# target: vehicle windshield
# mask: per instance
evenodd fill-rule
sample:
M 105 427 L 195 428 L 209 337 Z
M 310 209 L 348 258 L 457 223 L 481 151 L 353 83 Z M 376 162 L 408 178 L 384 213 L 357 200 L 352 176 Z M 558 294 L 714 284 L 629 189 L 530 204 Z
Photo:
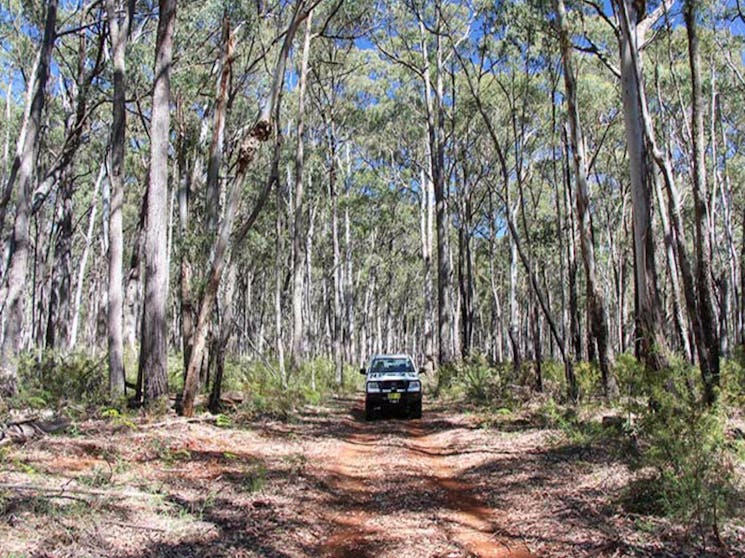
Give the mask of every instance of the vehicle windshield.
M 381 358 L 373 360 L 371 367 L 371 372 L 384 373 L 389 373 L 414 372 L 414 368 L 410 359 L 406 358 Z

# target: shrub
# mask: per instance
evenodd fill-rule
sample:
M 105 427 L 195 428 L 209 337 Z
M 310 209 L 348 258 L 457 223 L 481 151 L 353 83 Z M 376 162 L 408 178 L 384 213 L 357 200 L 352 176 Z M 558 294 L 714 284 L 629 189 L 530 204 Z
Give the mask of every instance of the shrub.
M 245 393 L 245 399 L 239 410 L 248 418 L 259 416 L 269 416 L 285 420 L 291 417 L 306 405 L 317 405 L 334 395 L 352 390 L 357 386 L 359 373 L 349 366 L 344 369 L 345 385 L 339 388 L 336 384 L 334 363 L 330 360 L 321 358 L 305 362 L 293 371 L 289 367 L 285 385 L 279 375 L 277 362 L 250 362 L 239 359 L 226 360 L 223 391 L 236 390 Z
M 39 360 L 28 353 L 19 360 L 20 393 L 14 404 L 36 408 L 60 407 L 66 402 L 75 402 L 87 405 L 100 405 L 108 400 L 108 375 L 105 357 L 99 357 L 79 352 L 67 355 L 47 350 Z
M 721 370 L 721 394 L 724 402 L 740 408 L 745 407 L 745 348 L 738 346 L 734 353 L 733 358 L 722 361 Z
M 636 498 L 631 501 L 644 501 L 643 507 L 698 527 L 701 536 L 711 529 L 717 539 L 721 520 L 736 513 L 738 487 L 733 454 L 726 439 L 725 417 L 721 407 L 708 408 L 702 401 L 698 370 L 686 365 L 677 365 L 649 380 L 649 403 L 643 407 L 635 403 L 633 411 L 640 414 L 639 434 L 643 448 L 637 466 L 650 469 L 654 474 L 635 485 Z

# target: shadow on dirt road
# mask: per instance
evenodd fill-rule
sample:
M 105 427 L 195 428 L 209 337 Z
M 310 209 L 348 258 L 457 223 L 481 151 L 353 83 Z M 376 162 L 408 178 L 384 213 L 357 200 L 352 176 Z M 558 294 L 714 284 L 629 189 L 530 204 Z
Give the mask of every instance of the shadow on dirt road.
M 421 420 L 409 420 L 391 417 L 369 422 L 365 421 L 363 408 L 359 400 L 338 400 L 338 410 L 328 417 L 334 424 L 320 429 L 327 434 L 332 431 L 336 446 L 333 460 L 318 464 L 314 474 L 325 480 L 329 491 L 327 520 L 333 530 L 318 546 L 318 555 L 336 558 L 375 556 L 467 556 L 483 558 L 531 557 L 528 547 L 498 525 L 499 510 L 491 509 L 483 503 L 475 487 L 459 477 L 475 454 L 482 458 L 487 452 L 474 450 L 469 439 L 475 428 L 460 416 L 453 418 L 441 411 L 428 411 Z

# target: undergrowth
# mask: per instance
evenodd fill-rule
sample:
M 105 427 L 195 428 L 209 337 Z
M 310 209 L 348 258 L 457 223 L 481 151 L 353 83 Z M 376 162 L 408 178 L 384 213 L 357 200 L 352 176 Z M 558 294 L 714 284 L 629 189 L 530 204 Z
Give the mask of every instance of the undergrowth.
M 97 416 L 126 427 L 132 427 L 126 399 L 112 401 L 108 392 L 108 369 L 105 355 L 93 355 L 80 352 L 69 354 L 48 350 L 40 356 L 28 353 L 21 357 L 18 368 L 20 391 L 16 397 L 1 401 L 0 418 L 11 409 L 36 410 L 53 410 L 73 418 Z M 225 363 L 222 392 L 240 392 L 243 400 L 233 410 L 244 419 L 252 419 L 261 416 L 289 419 L 305 406 L 321 404 L 332 396 L 351 393 L 357 386 L 359 373 L 347 365 L 344 371 L 344 386 L 337 386 L 333 361 L 322 358 L 307 361 L 296 367 L 287 366 L 287 372 L 284 378 L 279 375 L 277 362 L 230 358 Z M 179 394 L 183 385 L 182 355 L 174 353 L 169 355 L 169 385 L 171 394 Z M 166 398 L 148 405 L 147 413 L 154 416 L 170 412 L 171 402 Z M 211 386 L 205 386 L 202 392 L 206 393 Z M 135 368 L 130 374 L 137 374 Z M 128 378 L 133 383 L 136 378 Z
M 36 410 L 49 409 L 63 411 L 68 415 L 84 414 L 92 407 L 101 405 L 109 401 L 108 388 L 108 377 L 106 357 L 77 352 L 69 354 L 53 351 L 47 351 L 39 358 L 27 353 L 20 358 L 18 368 L 20 390 L 17 396 L 9 401 L 11 407 Z
M 688 528 L 687 532 L 698 535 L 698 541 L 721 540 L 720 529 L 726 519 L 744 514 L 742 484 L 736 470 L 737 463 L 745 460 L 745 442 L 727 434 L 727 415 L 745 405 L 745 354 L 740 350 L 733 359 L 722 362 L 720 397 L 717 406 L 709 407 L 704 403 L 699 370 L 682 361 L 675 361 L 663 372 L 653 375 L 646 374 L 642 365 L 631 355 L 619 354 L 614 367 L 622 399 L 610 404 L 602 399 L 601 379 L 597 366 L 581 362 L 574 367 L 580 394 L 579 405 L 567 404 L 564 398 L 566 384 L 562 363 L 546 361 L 541 366 L 543 393 L 536 393 L 536 365 L 527 361 L 517 370 L 510 366 L 491 365 L 481 356 L 442 369 L 437 395 L 457 398 L 466 404 L 480 408 L 486 417 L 485 423 L 494 428 L 547 428 L 561 431 L 560 443 L 571 447 L 599 450 L 627 464 L 636 474 L 620 500 L 629 512 L 666 517 Z M 604 414 L 609 418 L 605 425 L 598 416 Z

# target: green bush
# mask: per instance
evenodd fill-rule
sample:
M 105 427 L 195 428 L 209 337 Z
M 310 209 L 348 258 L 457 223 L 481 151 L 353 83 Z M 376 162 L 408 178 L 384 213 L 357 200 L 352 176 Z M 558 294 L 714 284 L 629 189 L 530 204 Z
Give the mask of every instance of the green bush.
M 644 369 L 641 363 L 630 353 L 622 353 L 617 356 L 615 368 L 615 372 L 620 392 L 622 396 L 637 397 L 643 396 L 646 392 L 645 375 Z
M 737 477 L 735 473 L 735 455 L 727 441 L 725 415 L 721 407 L 708 408 L 702 401 L 698 369 L 685 365 L 676 365 L 648 380 L 652 385 L 648 387 L 649 403 L 642 406 L 634 403 L 632 411 L 640 415 L 638 435 L 641 441 L 641 451 L 637 466 L 655 472 L 634 486 L 631 502 L 644 502 L 642 507 L 698 527 L 702 535 L 712 529 L 718 535 L 718 528 L 722 520 L 736 513 L 738 494 Z
M 466 360 L 460 361 L 443 366 L 438 371 L 438 381 L 434 396 L 445 394 L 457 398 L 462 398 L 471 403 L 482 405 L 492 405 L 498 402 L 502 402 L 505 396 L 507 375 L 503 367 L 491 365 L 484 356 L 478 355 Z
M 741 408 L 745 407 L 745 348 L 738 346 L 731 359 L 723 360 L 721 366 L 721 394 L 724 402 L 733 406 Z
M 574 368 L 575 375 L 579 392 L 579 397 L 580 401 L 586 401 L 596 395 L 602 393 L 602 384 L 600 371 L 597 364 L 583 361 L 576 364 Z
M 305 362 L 296 369 L 291 369 L 289 362 L 287 366 L 288 373 L 284 384 L 278 372 L 277 362 L 261 362 L 233 359 L 226 361 L 223 385 L 223 391 L 240 391 L 246 396 L 239 410 L 248 418 L 259 416 L 269 416 L 286 420 L 307 405 L 318 405 L 332 396 L 354 390 L 358 383 L 358 372 L 350 367 L 344 367 L 345 385 L 340 388 L 336 385 L 334 361 L 321 358 Z
M 108 400 L 108 375 L 105 357 L 98 357 L 79 352 L 67 355 L 47 350 L 39 360 L 28 353 L 19 360 L 19 377 L 20 393 L 13 404 L 35 408 L 61 407 L 67 402 L 74 402 L 86 405 L 100 405 Z
M 499 387 L 499 371 L 490 367 L 484 358 L 476 358 L 470 361 L 461 363 L 456 369 L 457 370 L 456 381 L 462 388 L 467 399 L 472 402 L 485 403 L 490 401 Z

